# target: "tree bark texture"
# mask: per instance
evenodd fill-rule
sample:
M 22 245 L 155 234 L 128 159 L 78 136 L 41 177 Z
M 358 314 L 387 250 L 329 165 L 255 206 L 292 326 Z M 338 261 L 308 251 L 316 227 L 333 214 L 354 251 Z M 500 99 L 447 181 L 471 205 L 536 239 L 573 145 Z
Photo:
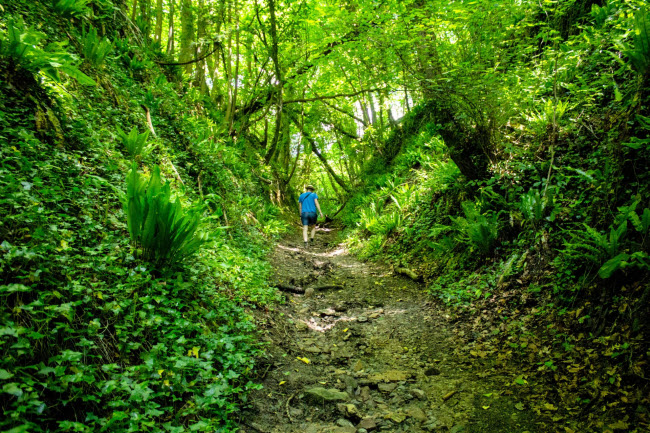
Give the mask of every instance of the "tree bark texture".
M 156 43 L 160 43 L 162 38 L 163 18 L 163 0 L 157 0 L 156 7 L 156 22 L 154 34 L 154 39 Z
M 194 16 L 192 8 L 192 0 L 181 0 L 181 45 L 180 49 L 179 62 L 185 62 L 189 61 L 193 58 L 192 45 L 195 37 L 194 30 Z M 190 63 L 184 66 L 185 73 L 191 74 L 193 69 L 193 64 Z
M 174 39 L 175 35 L 174 34 L 174 22 L 175 4 L 175 0 L 170 0 L 170 4 L 169 23 L 167 41 L 167 55 L 173 57 L 174 55 L 174 50 L 175 46 Z

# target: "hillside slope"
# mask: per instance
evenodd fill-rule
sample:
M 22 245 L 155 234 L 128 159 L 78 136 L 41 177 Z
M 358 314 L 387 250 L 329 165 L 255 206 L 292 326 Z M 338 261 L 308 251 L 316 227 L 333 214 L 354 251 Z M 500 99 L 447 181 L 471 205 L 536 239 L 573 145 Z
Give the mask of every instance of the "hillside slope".
M 257 349 L 253 323 L 244 309 L 264 304 L 276 297 L 266 282 L 267 268 L 263 256 L 268 239 L 283 227 L 273 219 L 274 208 L 264 202 L 242 147 L 219 137 L 219 125 L 210 119 L 207 105 L 185 84 L 175 84 L 176 68 L 156 66 L 160 59 L 138 41 L 136 29 L 116 10 L 96 2 L 79 12 L 41 2 L 9 2 L 0 19 L 0 161 L 0 301 L 2 305 L 0 332 L 1 430 L 6 431 L 225 431 L 234 425 L 231 418 L 254 385 L 248 379 Z M 144 197 L 127 191 L 127 174 L 137 169 L 144 183 L 158 168 L 182 211 L 171 213 L 182 221 L 200 224 L 183 243 L 172 244 L 173 253 L 163 253 L 163 245 L 145 249 L 146 243 L 132 243 L 129 234 L 141 221 L 127 211 L 126 203 Z M 203 244 L 197 254 L 189 255 L 193 241 Z M 162 198 L 157 203 L 163 207 L 172 200 Z M 160 219 L 155 228 L 167 226 Z

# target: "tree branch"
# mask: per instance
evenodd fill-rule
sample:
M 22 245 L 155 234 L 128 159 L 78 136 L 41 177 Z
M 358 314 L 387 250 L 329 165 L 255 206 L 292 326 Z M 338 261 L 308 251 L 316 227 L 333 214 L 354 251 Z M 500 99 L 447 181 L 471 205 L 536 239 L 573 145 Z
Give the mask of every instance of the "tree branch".
M 181 66 L 199 62 L 206 59 L 207 58 L 216 52 L 221 46 L 221 42 L 217 42 L 215 48 L 210 52 L 199 58 L 196 58 L 192 60 L 184 62 L 172 62 L 168 63 L 156 61 L 154 60 L 155 63 L 162 66 Z
M 346 193 L 350 194 L 350 188 L 334 171 L 325 157 L 321 153 L 318 149 L 316 141 L 311 137 L 298 120 L 295 115 L 295 114 L 288 110 L 288 115 L 291 121 L 297 126 L 300 131 L 302 135 L 310 144 L 313 152 L 318 158 L 321 162 L 326 170 L 332 177 L 336 183 L 340 185 Z
M 345 94 L 340 94 L 321 96 L 312 98 L 298 99 L 294 100 L 284 101 L 284 104 L 297 103 L 303 103 L 307 102 L 320 101 L 328 99 L 333 99 L 343 97 L 351 97 L 356 96 L 360 94 L 371 92 L 375 92 L 385 90 L 380 88 L 374 88 L 372 89 L 364 89 L 353 93 Z
M 325 105 L 341 113 L 346 115 L 359 122 L 365 126 L 368 126 L 363 119 L 360 118 L 356 116 L 352 113 L 350 113 L 334 105 L 329 103 L 324 100 L 319 101 L 321 102 Z M 314 92 L 318 97 L 319 95 Z

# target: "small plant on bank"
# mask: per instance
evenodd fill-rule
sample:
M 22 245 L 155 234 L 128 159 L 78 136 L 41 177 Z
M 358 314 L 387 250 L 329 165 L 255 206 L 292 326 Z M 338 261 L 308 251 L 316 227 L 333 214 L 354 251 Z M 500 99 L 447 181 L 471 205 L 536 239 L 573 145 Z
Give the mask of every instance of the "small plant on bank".
M 95 68 L 99 68 L 103 65 L 106 58 L 114 49 L 114 45 L 109 39 L 100 37 L 97 32 L 97 28 L 91 27 L 88 33 L 84 31 L 82 45 L 83 43 L 82 52 L 84 57 L 89 64 Z
M 60 14 L 65 17 L 73 17 L 77 18 L 82 16 L 86 14 L 89 10 L 87 6 L 90 0 L 54 0 L 54 9 Z
M 129 233 L 133 244 L 136 249 L 136 255 L 144 260 L 161 265 L 169 265 L 179 262 L 195 253 L 208 240 L 198 230 L 201 219 L 198 208 L 184 209 L 178 199 L 172 202 L 172 195 L 169 183 L 162 183 L 159 166 L 155 166 L 149 179 L 145 179 L 137 170 L 137 166 L 134 162 L 132 169 L 127 178 L 127 193 L 125 205 Z
M 9 58 L 11 67 L 16 71 L 21 70 L 34 74 L 41 73 L 56 82 L 62 82 L 61 71 L 84 85 L 96 85 L 92 79 L 80 71 L 77 66 L 78 62 L 77 58 L 63 49 L 63 45 L 59 43 L 49 43 L 45 49 L 39 47 L 47 37 L 41 32 L 34 30 L 25 24 L 22 18 L 8 17 L 5 32 L 0 32 L 0 57 Z
M 645 271 L 650 270 L 650 260 L 646 250 L 647 235 L 650 229 L 650 209 L 646 208 L 638 214 L 635 209 L 639 202 L 635 202 L 631 206 L 621 207 L 615 220 L 609 228 L 609 234 L 602 233 L 584 223 L 584 231 L 577 230 L 569 232 L 570 236 L 564 243 L 564 248 L 555 260 L 555 264 L 561 269 L 567 270 L 578 269 L 590 274 L 597 270 L 600 277 L 604 279 L 610 278 L 616 271 L 627 268 L 637 268 Z M 634 236 L 634 232 L 627 229 L 629 221 L 639 236 Z
M 527 193 L 522 195 L 519 205 L 520 210 L 525 219 L 531 222 L 535 228 L 545 217 L 552 221 L 553 217 L 552 213 L 554 206 L 553 196 L 541 194 L 539 190 L 535 189 L 530 189 Z
M 133 127 L 128 135 L 118 126 L 117 128 L 118 132 L 118 136 L 120 140 L 131 157 L 135 159 L 136 157 L 141 156 L 147 152 L 146 143 L 149 136 L 148 130 L 141 134 L 139 133 L 137 128 Z
M 633 38 L 633 46 L 622 46 L 623 51 L 628 58 L 630 66 L 639 74 L 645 74 L 650 68 L 650 14 L 647 8 L 642 8 L 634 13 L 635 21 L 635 31 L 632 32 Z
M 461 204 L 466 218 L 460 217 L 454 219 L 459 236 L 462 241 L 467 242 L 474 246 L 481 254 L 488 254 L 492 249 L 496 243 L 498 232 L 498 224 L 496 215 L 486 216 L 481 214 L 475 204 L 469 200 Z

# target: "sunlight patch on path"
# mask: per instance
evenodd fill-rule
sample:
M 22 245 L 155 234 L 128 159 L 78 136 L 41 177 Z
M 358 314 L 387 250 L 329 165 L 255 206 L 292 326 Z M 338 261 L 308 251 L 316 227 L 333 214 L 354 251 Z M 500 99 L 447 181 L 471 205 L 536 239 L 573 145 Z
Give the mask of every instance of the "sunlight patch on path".
M 311 317 L 306 320 L 299 320 L 304 323 L 312 330 L 318 332 L 324 332 L 331 329 L 339 322 L 348 322 L 355 321 L 356 317 L 343 316 L 339 318 L 335 319 L 331 322 L 325 323 L 318 323 L 318 321 L 315 317 Z
M 360 314 L 362 313 L 351 316 L 343 316 L 333 319 L 327 321 L 319 320 L 319 318 L 313 316 L 308 319 L 299 319 L 299 321 L 305 324 L 310 329 L 317 332 L 325 332 L 333 328 L 339 322 L 354 322 L 358 321 L 359 317 L 367 317 L 367 314 Z M 379 313 L 385 316 L 394 316 L 407 313 L 406 309 L 381 309 L 377 310 L 365 312 L 370 314 L 375 313 Z
M 279 244 L 277 247 L 278 248 L 285 251 L 289 251 L 303 254 L 316 257 L 334 257 L 343 255 L 347 253 L 347 249 L 344 247 L 340 247 L 329 252 L 321 253 L 312 252 L 303 248 L 297 247 L 293 247 Z

